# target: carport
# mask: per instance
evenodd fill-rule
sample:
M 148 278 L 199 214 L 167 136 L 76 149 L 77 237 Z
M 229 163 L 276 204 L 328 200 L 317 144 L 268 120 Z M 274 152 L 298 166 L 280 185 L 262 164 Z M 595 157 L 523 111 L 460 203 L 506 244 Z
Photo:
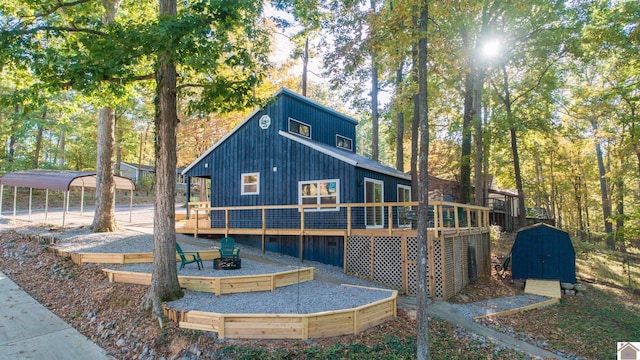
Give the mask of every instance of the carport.
M 0 215 L 2 214 L 2 210 L 4 190 L 5 185 L 14 187 L 13 211 L 14 219 L 16 215 L 17 191 L 17 187 L 24 187 L 29 188 L 29 200 L 28 204 L 29 218 L 31 215 L 33 189 L 46 190 L 45 201 L 45 221 L 48 213 L 49 190 L 63 191 L 63 211 L 62 226 L 65 226 L 65 218 L 69 208 L 69 192 L 71 188 L 81 188 L 81 197 L 80 212 L 83 212 L 85 188 L 96 188 L 97 176 L 95 172 L 66 171 L 60 170 L 26 170 L 7 173 L 0 180 Z M 130 201 L 130 222 L 132 213 L 133 193 L 135 189 L 135 183 L 129 178 L 114 175 L 115 190 L 123 190 L 131 192 Z

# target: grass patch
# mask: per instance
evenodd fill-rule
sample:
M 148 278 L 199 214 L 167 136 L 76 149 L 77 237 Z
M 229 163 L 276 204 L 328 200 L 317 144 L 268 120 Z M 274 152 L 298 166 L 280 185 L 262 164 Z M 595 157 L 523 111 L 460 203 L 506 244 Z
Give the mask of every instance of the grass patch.
M 583 297 L 565 297 L 558 306 L 548 307 L 532 313 L 524 313 L 502 318 L 502 323 L 511 325 L 515 331 L 533 334 L 545 334 L 545 336 L 536 336 L 537 341 L 547 341 L 553 348 L 568 350 L 578 355 L 592 359 L 615 359 L 616 342 L 623 341 L 635 341 L 640 338 L 640 307 L 630 294 L 601 287 L 591 286 Z

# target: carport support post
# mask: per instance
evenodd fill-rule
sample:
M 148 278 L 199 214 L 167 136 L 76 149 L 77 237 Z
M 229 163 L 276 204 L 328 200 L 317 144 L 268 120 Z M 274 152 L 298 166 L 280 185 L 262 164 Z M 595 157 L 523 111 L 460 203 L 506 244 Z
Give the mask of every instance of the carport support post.
M 62 225 L 64 228 L 66 219 L 66 214 L 68 209 L 69 197 L 69 192 L 68 190 L 64 192 L 63 203 L 63 218 Z
M 48 215 L 48 211 L 49 195 L 49 191 L 50 190 L 46 189 L 45 202 L 45 222 L 47 221 Z
M 0 217 L 2 212 L 3 195 L 4 189 L 4 185 L 2 185 L 4 184 L 0 185 Z
M 29 191 L 29 196 L 28 213 L 28 218 L 31 222 L 32 204 L 32 196 L 33 188 L 30 188 Z
M 85 191 L 84 184 L 81 189 L 81 195 L 80 212 L 81 217 L 83 214 L 84 195 Z
M 17 186 L 14 186 L 14 193 L 13 210 L 13 214 L 14 222 L 16 217 L 16 212 L 17 194 Z
M 132 223 L 132 211 L 133 195 L 133 188 L 130 192 L 130 207 L 129 218 L 129 222 Z

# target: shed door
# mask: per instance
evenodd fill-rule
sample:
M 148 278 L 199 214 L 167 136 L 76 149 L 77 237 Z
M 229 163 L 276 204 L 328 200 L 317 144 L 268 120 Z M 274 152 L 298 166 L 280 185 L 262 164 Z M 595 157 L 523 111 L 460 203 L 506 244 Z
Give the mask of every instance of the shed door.
M 540 253 L 541 260 L 542 266 L 542 274 L 541 278 L 546 279 L 560 279 L 558 245 L 558 239 L 554 236 L 543 241 L 542 251 Z

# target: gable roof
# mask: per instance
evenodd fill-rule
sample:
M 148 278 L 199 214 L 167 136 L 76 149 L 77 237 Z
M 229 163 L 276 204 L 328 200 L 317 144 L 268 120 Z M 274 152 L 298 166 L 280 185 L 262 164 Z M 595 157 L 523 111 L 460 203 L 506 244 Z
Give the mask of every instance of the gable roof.
M 326 144 L 318 142 L 280 130 L 279 135 L 332 157 L 357 167 L 388 175 L 407 180 L 411 180 L 410 174 L 405 173 L 384 165 L 378 162 L 353 152 L 345 150 Z
M 304 96 L 282 87 L 271 97 L 275 99 L 283 94 L 290 96 L 306 104 L 331 114 L 354 124 L 359 122 L 353 118 L 321 104 Z M 254 111 L 234 128 L 188 166 L 182 171 L 182 175 L 184 175 L 193 167 L 234 134 L 255 116 L 259 112 L 265 108 L 259 108 Z

